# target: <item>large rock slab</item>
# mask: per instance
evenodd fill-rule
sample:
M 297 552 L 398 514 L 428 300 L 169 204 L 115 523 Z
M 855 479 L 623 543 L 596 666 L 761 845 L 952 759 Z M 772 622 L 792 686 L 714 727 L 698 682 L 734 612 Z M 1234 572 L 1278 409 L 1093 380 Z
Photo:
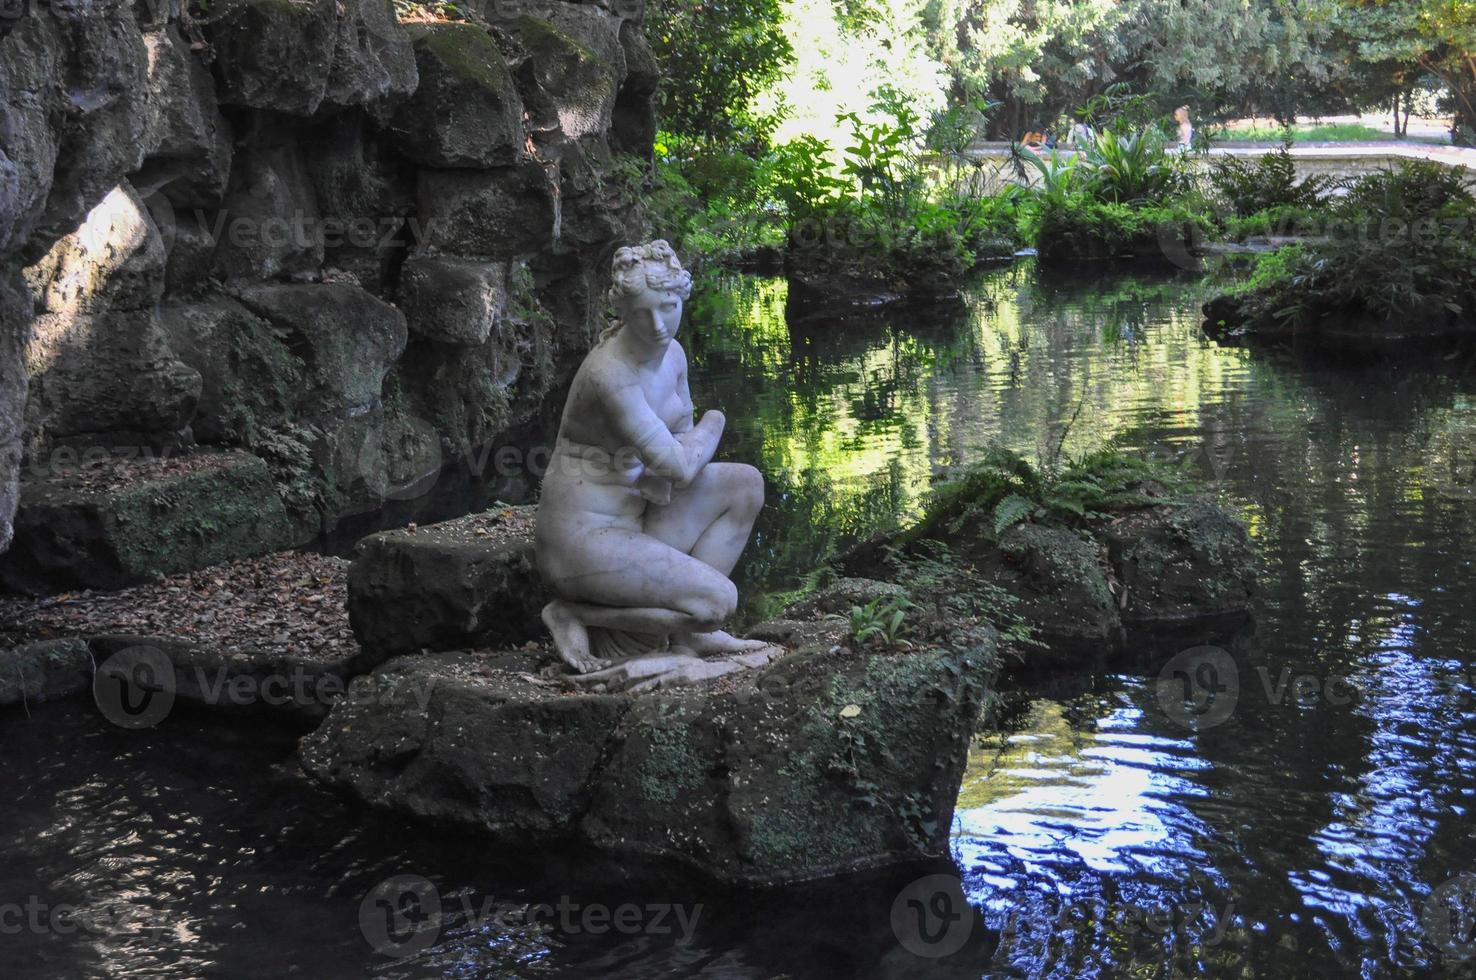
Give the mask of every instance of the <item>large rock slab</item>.
M 358 287 L 345 284 L 305 284 L 255 285 L 241 286 L 236 295 L 247 308 L 285 333 L 289 347 L 303 360 L 310 393 L 306 404 L 333 415 L 357 416 L 380 405 L 384 381 L 392 365 L 404 351 L 408 335 L 403 313 Z
M 166 248 L 151 214 L 134 188 L 125 181 L 112 189 L 88 214 L 77 230 L 59 240 L 25 272 L 38 311 L 69 314 L 104 313 L 113 310 L 145 310 L 160 300 L 165 286 Z
M 172 202 L 189 207 L 207 207 L 217 204 L 225 190 L 232 159 L 232 130 L 220 112 L 212 77 L 202 60 L 193 53 L 173 23 L 142 34 L 150 67 L 147 124 L 144 137 L 147 154 L 142 170 L 132 178 L 138 186 L 163 190 Z
M 338 41 L 337 0 L 225 0 L 211 5 L 206 31 L 215 56 L 215 69 L 220 85 L 222 103 L 305 116 L 315 113 L 325 98 Z
M 490 171 L 456 170 L 421 170 L 418 177 L 419 217 L 424 244 L 429 250 L 503 259 L 540 252 L 553 246 L 560 220 L 554 194 L 555 184 L 543 167 L 532 163 Z
M 480 346 L 502 324 L 507 308 L 509 263 L 445 255 L 410 257 L 401 269 L 400 298 L 410 331 L 431 340 L 461 346 Z
M 573 692 L 532 676 L 533 659 L 514 655 L 447 654 L 397 658 L 356 682 L 321 727 L 302 742 L 302 765 L 314 778 L 374 805 L 477 832 L 516 846 L 581 842 L 618 856 L 678 862 L 724 882 L 773 886 L 946 854 L 953 808 L 993 659 L 993 646 L 969 649 L 847 654 L 807 650 L 709 684 L 638 696 Z
M 176 355 L 200 375 L 201 389 L 192 426 L 196 438 L 207 444 L 251 445 L 266 430 L 279 429 L 293 418 L 303 398 L 303 366 L 284 340 L 285 332 L 226 295 L 216 294 L 189 300 L 164 303 L 160 309 L 160 322 Z
M 18 271 L 6 277 L 8 282 L 0 281 L 0 555 L 9 547 L 12 534 L 12 520 L 18 500 L 23 426 L 29 389 L 29 380 L 22 356 L 28 339 L 30 304 L 24 281 Z
M 619 85 L 626 72 L 625 50 L 620 41 L 621 18 L 594 4 L 555 3 L 542 5 L 534 11 L 519 6 L 506 13 L 495 7 L 490 11 L 495 23 L 516 38 L 518 50 L 514 63 L 519 88 L 528 109 L 530 134 L 535 141 L 556 155 L 561 145 L 591 138 L 602 140 L 610 130 Z
M 44 127 L 45 135 L 33 131 L 18 139 L 24 148 L 39 150 L 41 167 L 31 172 L 49 183 L 45 211 L 28 244 L 28 250 L 44 251 L 55 239 L 71 232 L 82 218 L 127 175 L 139 170 L 148 149 L 148 56 L 131 5 L 121 2 L 77 4 L 33 4 L 4 40 L 7 48 L 0 61 L 35 59 L 26 82 L 37 85 L 7 90 L 7 97 L 23 104 L 21 128 Z M 47 143 L 55 148 L 54 158 L 48 150 Z
M 1112 572 L 1103 547 L 1087 535 L 1064 528 L 1023 524 L 1011 527 L 999 539 L 997 556 L 987 556 L 978 567 L 991 583 L 1015 596 L 1019 603 L 1013 611 L 1035 627 L 1038 637 L 1057 662 L 1079 660 L 1083 652 L 1111 650 L 1122 643 L 1122 627 L 1117 600 L 1108 581 Z
M 73 695 L 88 696 L 108 719 L 127 728 L 164 725 L 176 706 L 185 704 L 227 712 L 257 712 L 290 720 L 321 719 L 346 688 L 349 678 L 368 669 L 348 626 L 343 594 L 347 562 L 322 555 L 282 552 L 184 573 L 114 592 L 88 592 L 51 599 L 0 596 L 0 705 Z
M 383 532 L 367 537 L 359 544 L 349 574 L 348 610 L 355 634 L 366 652 L 381 659 L 422 649 L 445 650 L 472 647 L 514 646 L 547 635 L 539 616 L 550 597 L 533 565 L 534 506 L 501 508 L 422 528 Z
M 31 704 L 58 700 L 84 692 L 90 688 L 93 676 L 93 654 L 85 640 L 74 638 L 33 642 L 0 650 L 0 707 L 20 705 L 28 709 Z
M 1169 498 L 1156 486 L 1132 503 L 1125 502 L 1069 526 L 1037 515 L 996 531 L 994 506 L 975 507 L 967 494 L 951 499 L 906 532 L 875 537 L 836 559 L 837 570 L 846 575 L 899 580 L 911 587 L 920 577 L 953 581 L 956 601 L 986 609 L 1002 630 L 1013 624 L 1029 629 L 1030 641 L 1021 645 L 1019 671 L 1080 667 L 1118 655 L 1131 643 L 1186 640 L 1192 643 L 1224 639 L 1228 628 L 1247 619 L 1255 589 L 1254 549 L 1246 527 L 1213 501 L 1191 496 Z
M 324 94 L 325 103 L 336 106 L 356 106 L 415 93 L 420 80 L 409 37 L 399 21 L 393 0 L 340 0 L 334 51 Z
M 429 23 L 408 26 L 421 82 L 412 96 L 397 105 L 384 124 L 402 154 L 425 166 L 449 168 L 481 168 L 511 164 L 524 158 L 523 105 L 503 53 L 484 26 L 468 23 Z
M 660 82 L 660 69 L 639 22 L 628 19 L 621 24 L 619 36 L 626 58 L 626 75 L 618 92 L 612 118 L 610 141 L 613 150 L 642 157 L 648 156 L 657 132 L 657 121 L 654 97 Z
M 58 443 L 108 447 L 176 445 L 189 442 L 188 426 L 200 388 L 200 376 L 174 356 L 157 316 L 156 306 L 165 286 L 165 250 L 157 228 L 139 196 L 125 182 L 106 196 L 74 232 L 58 240 L 25 274 L 36 310 L 24 359 L 31 379 L 25 426 L 27 449 L 36 456 Z
M 46 594 L 79 588 L 114 589 L 159 576 L 277 550 L 293 544 L 287 518 L 263 461 L 245 453 L 225 452 L 134 462 L 109 463 L 99 467 L 53 467 L 28 475 L 22 485 L 22 504 L 15 517 L 15 535 L 10 551 L 0 558 L 0 583 L 10 590 L 30 594 Z
M 250 145 L 238 153 L 221 215 L 212 231 L 216 237 L 212 271 L 221 280 L 313 279 L 321 270 L 325 255 L 324 228 L 314 187 L 299 147 L 294 141 L 275 145 Z
M 395 283 L 407 242 L 417 238 L 418 219 L 413 214 L 415 207 L 415 168 L 372 132 L 366 112 L 342 112 L 324 121 L 303 137 L 302 144 L 308 170 L 324 222 L 324 256 L 325 278 L 346 273 L 375 295 L 384 295 Z

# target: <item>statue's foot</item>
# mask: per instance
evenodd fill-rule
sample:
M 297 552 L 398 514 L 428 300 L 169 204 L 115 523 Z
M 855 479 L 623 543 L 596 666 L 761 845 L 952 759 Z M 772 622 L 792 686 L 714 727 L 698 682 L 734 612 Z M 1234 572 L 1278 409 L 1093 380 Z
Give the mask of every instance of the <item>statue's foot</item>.
M 729 660 L 705 660 L 691 655 L 670 652 L 629 659 L 603 670 L 570 679 L 576 686 L 587 689 L 637 694 L 707 681 L 747 668 L 748 665 Z
M 541 615 L 542 620 L 552 634 L 556 650 L 563 661 L 578 674 L 586 674 L 609 667 L 609 662 L 598 658 L 591 653 L 589 634 L 583 623 L 558 599 L 544 606 Z
M 761 640 L 743 639 L 736 638 L 723 630 L 704 633 L 693 633 L 673 635 L 672 640 L 672 648 L 682 647 L 698 654 L 733 654 L 758 652 L 771 648 L 773 644 Z

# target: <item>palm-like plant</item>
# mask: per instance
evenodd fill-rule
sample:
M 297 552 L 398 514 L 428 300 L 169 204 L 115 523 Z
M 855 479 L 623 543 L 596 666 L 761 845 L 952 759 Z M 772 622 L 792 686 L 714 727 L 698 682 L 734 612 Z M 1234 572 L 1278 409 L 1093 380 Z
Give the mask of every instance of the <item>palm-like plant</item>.
M 1025 166 L 1033 167 L 1040 174 L 1040 182 L 1036 188 L 1037 196 L 1042 202 L 1057 205 L 1063 204 L 1081 185 L 1079 169 L 1082 157 L 1061 157 L 1055 148 L 1051 148 L 1048 156 L 1043 156 L 1018 144 L 1011 147 L 1012 161 L 1016 171 L 1022 178 L 1026 176 Z
M 1119 134 L 1111 130 L 1103 130 L 1086 146 L 1084 158 L 1095 197 L 1119 203 L 1151 203 L 1160 201 L 1181 188 L 1183 181 L 1182 173 L 1173 156 L 1169 154 L 1161 136 L 1156 129 L 1146 128 L 1130 134 Z

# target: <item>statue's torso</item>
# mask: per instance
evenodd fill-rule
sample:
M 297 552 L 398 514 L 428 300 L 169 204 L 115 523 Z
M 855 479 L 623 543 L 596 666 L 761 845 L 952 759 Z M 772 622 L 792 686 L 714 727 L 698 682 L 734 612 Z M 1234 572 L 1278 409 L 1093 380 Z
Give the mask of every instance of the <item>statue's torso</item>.
M 691 406 L 686 397 L 683 376 L 685 356 L 674 340 L 658 368 L 644 370 L 622 362 L 614 349 L 604 345 L 593 350 L 576 373 L 562 417 L 557 442 L 544 478 L 539 520 L 586 515 L 590 518 L 608 517 L 619 523 L 638 522 L 647 502 L 637 485 L 645 472 L 621 422 L 601 394 L 602 388 L 638 383 L 649 406 L 671 433 L 682 432 L 691 427 Z

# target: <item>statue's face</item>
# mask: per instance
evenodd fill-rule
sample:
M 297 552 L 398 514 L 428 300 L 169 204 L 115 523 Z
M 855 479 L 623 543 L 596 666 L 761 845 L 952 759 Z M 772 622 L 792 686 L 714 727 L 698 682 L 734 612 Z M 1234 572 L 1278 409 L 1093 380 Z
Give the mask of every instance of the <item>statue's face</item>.
M 650 344 L 668 343 L 677 335 L 682 315 L 683 303 L 679 293 L 669 290 L 648 289 L 624 301 L 622 311 L 623 329 L 636 331 L 640 338 Z

